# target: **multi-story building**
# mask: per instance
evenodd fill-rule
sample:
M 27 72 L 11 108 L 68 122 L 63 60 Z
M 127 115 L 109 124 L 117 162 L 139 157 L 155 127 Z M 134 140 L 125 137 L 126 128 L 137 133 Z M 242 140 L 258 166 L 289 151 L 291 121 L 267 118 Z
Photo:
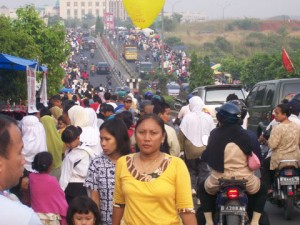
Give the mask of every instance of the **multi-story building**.
M 103 17 L 104 13 L 108 12 L 112 13 L 115 17 L 121 20 L 125 20 L 127 19 L 127 15 L 124 9 L 123 5 L 122 0 L 60 0 L 60 16 L 64 19 L 76 18 L 81 19 L 85 16 L 89 14 L 94 16 L 95 17 L 99 17 L 97 16 Z

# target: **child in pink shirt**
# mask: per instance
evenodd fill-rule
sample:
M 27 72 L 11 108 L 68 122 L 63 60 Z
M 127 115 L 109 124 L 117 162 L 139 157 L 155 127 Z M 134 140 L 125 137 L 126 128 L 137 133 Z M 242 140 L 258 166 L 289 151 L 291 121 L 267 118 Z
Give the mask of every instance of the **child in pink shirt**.
M 31 201 L 31 206 L 40 218 L 43 224 L 56 225 L 66 225 L 66 216 L 68 205 L 65 199 L 65 195 L 59 184 L 57 180 L 54 176 L 49 175 L 51 167 L 53 160 L 51 153 L 47 152 L 41 152 L 36 154 L 32 163 L 32 168 L 39 173 L 31 173 L 29 176 L 29 185 Z

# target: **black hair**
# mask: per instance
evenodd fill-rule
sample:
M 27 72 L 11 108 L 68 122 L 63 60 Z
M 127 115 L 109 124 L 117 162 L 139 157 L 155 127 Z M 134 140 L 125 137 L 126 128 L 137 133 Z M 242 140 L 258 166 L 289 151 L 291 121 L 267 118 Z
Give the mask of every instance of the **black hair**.
M 129 154 L 130 150 L 130 139 L 129 137 L 127 128 L 125 124 L 121 119 L 117 118 L 113 118 L 106 121 L 100 126 L 100 132 L 101 134 L 101 130 L 105 129 L 106 131 L 116 139 L 117 147 L 117 151 L 120 152 L 121 155 L 124 155 Z
M 47 152 L 40 152 L 36 154 L 32 163 L 32 168 L 40 173 L 49 171 L 49 169 L 51 166 L 53 162 L 53 158 L 51 153 Z
M 286 115 L 288 118 L 291 114 L 291 110 L 290 112 L 289 105 L 287 104 L 278 104 L 276 107 L 280 108 L 282 114 L 286 114 Z
M 154 104 L 153 113 L 159 115 L 157 114 L 161 114 L 165 113 L 166 109 L 170 108 L 170 105 L 164 102 L 160 102 L 162 103 L 159 103 L 155 105 Z
M 101 223 L 101 219 L 100 212 L 96 203 L 90 198 L 86 196 L 78 196 L 80 197 L 75 197 L 70 203 L 67 211 L 66 220 L 68 225 L 73 225 L 73 218 L 74 214 L 78 213 L 81 214 L 87 214 L 90 212 L 94 215 L 95 219 L 95 225 L 100 225 Z
M 128 130 L 133 124 L 133 122 L 132 113 L 129 111 L 123 111 L 123 112 L 116 114 L 116 116 L 115 117 L 120 119 L 123 120 Z
M 104 98 L 106 101 L 111 99 L 111 93 L 107 92 L 104 93 Z
M 150 114 L 146 114 L 141 117 L 137 122 L 135 128 L 135 134 L 140 124 L 144 121 L 148 119 L 151 119 L 155 121 L 160 127 L 162 131 L 162 134 L 165 135 L 164 143 L 162 145 L 160 149 L 160 151 L 165 153 L 170 154 L 170 146 L 168 144 L 167 139 L 168 141 L 167 133 L 166 133 L 164 121 L 156 114 L 152 113 Z M 138 145 L 136 145 L 136 148 L 138 152 L 139 150 Z
M 102 113 L 109 112 L 113 112 L 113 114 L 115 110 L 114 110 L 113 106 L 107 103 L 102 103 L 100 106 L 100 112 L 104 112 Z
M 47 108 L 45 107 L 44 109 L 43 107 L 40 111 L 40 118 L 42 118 L 44 116 L 49 115 L 47 116 L 52 116 L 52 115 L 51 111 Z
M 17 126 L 17 121 L 13 118 L 6 115 L 0 114 L 0 156 L 6 158 L 8 157 L 8 147 L 11 141 L 11 138 L 8 129 L 11 125 L 13 125 Z
M 74 101 L 72 100 L 65 100 L 67 101 L 63 101 L 62 106 L 64 114 L 65 113 L 67 113 L 69 109 L 75 105 L 76 105 Z
M 86 97 L 83 101 L 84 107 L 90 107 L 89 99 L 87 98 Z
M 226 99 L 226 102 L 233 100 L 238 100 L 238 96 L 234 93 L 230 94 L 229 94 Z
M 111 96 L 111 100 L 116 101 L 117 101 L 118 97 L 116 94 L 112 94 Z
M 67 127 L 66 127 L 64 131 L 62 133 L 61 138 L 64 143 L 70 143 L 74 141 L 75 139 L 79 137 L 82 132 L 82 129 L 80 127 L 76 127 L 72 125 L 71 125 Z
M 96 102 L 100 103 L 101 105 L 102 101 L 100 97 L 98 96 L 100 95 L 95 94 L 93 96 L 93 101 Z

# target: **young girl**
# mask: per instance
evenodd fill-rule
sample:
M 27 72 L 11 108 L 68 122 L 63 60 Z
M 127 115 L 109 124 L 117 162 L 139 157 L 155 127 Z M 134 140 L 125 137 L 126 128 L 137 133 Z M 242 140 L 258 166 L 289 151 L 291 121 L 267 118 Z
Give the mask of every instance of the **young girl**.
M 67 148 L 64 160 L 63 159 L 61 175 L 59 182 L 61 187 L 65 193 L 68 204 L 74 197 L 79 196 L 87 196 L 87 191 L 83 184 L 85 180 L 90 162 L 93 155 L 93 151 L 88 147 L 83 145 L 80 141 L 80 135 L 82 131 L 81 127 L 76 127 L 72 125 L 66 127 L 62 134 L 62 141 L 66 144 Z
M 66 201 L 64 192 L 61 189 L 57 180 L 54 176 L 50 176 L 51 167 L 53 160 L 52 155 L 48 152 L 41 152 L 36 154 L 32 163 L 32 168 L 39 173 L 29 173 L 29 181 L 31 201 L 31 206 L 38 215 L 44 225 L 63 225 L 67 223 L 65 219 L 67 211 L 68 206 Z
M 67 212 L 67 224 L 70 225 L 83 225 L 81 224 L 88 225 L 101 225 L 100 220 L 100 214 L 97 206 L 95 202 L 91 199 L 86 196 L 81 196 L 73 199 L 71 202 Z

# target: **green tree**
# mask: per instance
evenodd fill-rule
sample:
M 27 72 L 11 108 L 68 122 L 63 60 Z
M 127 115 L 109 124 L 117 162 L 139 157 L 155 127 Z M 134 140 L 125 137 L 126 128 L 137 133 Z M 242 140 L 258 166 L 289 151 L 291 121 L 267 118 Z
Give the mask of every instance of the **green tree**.
M 222 67 L 222 71 L 231 74 L 233 79 L 235 80 L 239 80 L 240 79 L 241 71 L 243 67 L 243 62 L 241 60 L 237 60 L 237 59 L 231 56 L 224 58 L 221 62 Z
M 173 31 L 175 29 L 176 25 L 176 24 L 173 19 L 167 18 L 169 17 L 164 17 L 164 22 L 163 20 L 164 24 L 164 30 L 167 31 Z
M 257 53 L 251 58 L 246 60 L 244 67 L 242 68 L 241 75 L 241 80 L 244 84 L 253 85 L 259 81 L 276 79 L 283 78 L 285 73 L 282 64 L 280 57 L 280 54 L 273 54 L 273 55 L 265 53 Z
M 176 37 L 169 37 L 165 39 L 165 43 L 172 47 L 177 45 L 181 45 L 183 44 L 180 38 Z
M 48 93 L 50 96 L 58 93 L 61 87 L 61 81 L 64 75 L 64 72 L 60 66 L 60 64 L 66 60 L 70 52 L 69 45 L 66 43 L 65 38 L 66 34 L 64 29 L 61 25 L 57 24 L 47 28 L 43 21 L 39 16 L 38 12 L 35 10 L 33 6 L 27 6 L 24 8 L 18 8 L 17 13 L 18 18 L 13 21 L 14 28 L 20 30 L 21 30 L 31 36 L 34 42 L 38 46 L 40 53 L 36 55 L 40 63 L 47 65 L 48 69 L 48 80 L 47 78 Z
M 103 31 L 104 31 L 104 27 L 103 20 L 98 16 L 96 20 L 95 30 L 96 34 L 98 34 L 102 35 Z
M 210 62 L 209 57 L 205 56 L 204 58 L 198 58 L 197 54 L 194 52 L 193 52 L 191 57 L 190 68 L 190 82 L 189 86 L 190 90 L 192 90 L 197 87 L 199 86 L 206 85 L 210 85 L 214 83 L 214 80 L 212 75 L 212 71 L 210 67 Z
M 181 23 L 182 17 L 184 17 L 180 14 L 178 13 L 174 13 L 172 14 L 172 18 L 174 22 L 174 23 L 178 24 Z

